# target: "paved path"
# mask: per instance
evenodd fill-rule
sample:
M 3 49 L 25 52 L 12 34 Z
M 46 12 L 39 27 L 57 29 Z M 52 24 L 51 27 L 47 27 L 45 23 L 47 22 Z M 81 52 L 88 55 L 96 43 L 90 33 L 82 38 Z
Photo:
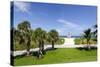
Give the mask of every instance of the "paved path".
M 73 48 L 80 47 L 84 47 L 86 45 L 80 45 L 82 44 L 78 45 L 75 45 L 74 42 L 74 38 L 68 39 L 69 38 L 65 38 L 65 43 L 61 45 L 54 45 L 55 48 Z M 25 51 L 27 50 L 24 50 L 20 51 L 15 51 L 13 52 L 13 56 L 21 55 L 27 52 Z M 45 45 L 44 48 L 45 49 L 52 47 L 52 45 Z M 30 49 L 30 51 L 38 51 L 40 49 L 38 48 L 33 48 L 35 49 Z M 97 45 L 91 44 L 91 46 L 93 46 L 97 47 Z M 67 42 L 70 41 L 69 43 Z
M 75 38 L 64 38 L 65 40 L 64 45 L 74 45 L 75 44 L 74 41 Z

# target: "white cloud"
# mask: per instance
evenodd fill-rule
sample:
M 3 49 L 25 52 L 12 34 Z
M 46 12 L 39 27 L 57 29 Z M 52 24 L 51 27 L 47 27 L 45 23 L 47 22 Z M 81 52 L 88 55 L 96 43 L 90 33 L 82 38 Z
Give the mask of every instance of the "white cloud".
M 19 10 L 17 11 L 25 12 L 30 14 L 30 10 L 29 12 L 30 8 L 30 4 L 25 2 L 22 2 L 14 1 L 14 6 Z
M 76 24 L 72 22 L 66 20 L 60 19 L 56 20 L 64 25 L 63 26 L 67 27 L 68 28 L 79 30 L 83 30 L 84 26 L 83 28 L 83 25 Z
M 72 22 L 62 19 L 58 19 L 57 22 L 61 23 L 62 26 L 57 29 L 58 32 L 62 34 L 65 34 L 63 33 L 67 34 L 69 32 L 73 32 L 77 34 L 78 33 L 79 35 L 79 31 L 81 34 L 82 32 L 85 28 L 85 26 L 83 25 L 76 24 Z

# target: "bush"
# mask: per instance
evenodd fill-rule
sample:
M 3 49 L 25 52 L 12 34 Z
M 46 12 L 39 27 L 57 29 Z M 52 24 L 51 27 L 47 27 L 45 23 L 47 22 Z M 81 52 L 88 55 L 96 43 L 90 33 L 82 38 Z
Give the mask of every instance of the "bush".
M 84 44 L 82 45 L 87 44 L 86 41 L 86 39 L 84 38 L 76 38 L 74 41 L 76 45 L 82 44 Z M 90 42 L 90 44 L 97 44 L 97 41 L 94 41 L 94 39 L 91 39 Z

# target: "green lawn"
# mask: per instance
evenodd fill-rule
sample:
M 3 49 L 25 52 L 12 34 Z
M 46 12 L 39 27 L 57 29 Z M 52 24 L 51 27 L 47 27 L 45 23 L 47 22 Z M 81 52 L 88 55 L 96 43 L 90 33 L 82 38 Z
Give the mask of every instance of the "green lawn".
M 47 64 L 62 63 L 77 62 L 93 61 L 95 61 L 97 60 L 97 50 L 95 50 L 97 49 L 88 51 L 84 50 L 81 50 L 73 48 L 61 48 L 59 49 L 47 51 L 45 55 L 44 54 L 44 58 L 40 59 L 35 58 L 37 57 L 31 56 L 25 56 L 21 58 L 18 58 L 14 59 L 14 63 L 15 67 L 17 65 L 32 65 L 43 64 Z

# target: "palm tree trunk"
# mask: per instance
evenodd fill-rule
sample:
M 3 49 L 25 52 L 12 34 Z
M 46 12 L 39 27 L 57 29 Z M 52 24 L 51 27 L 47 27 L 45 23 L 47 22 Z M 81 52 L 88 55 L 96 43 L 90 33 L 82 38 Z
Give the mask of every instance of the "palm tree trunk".
M 54 49 L 54 41 L 52 41 L 52 49 Z
M 27 56 L 31 55 L 30 54 L 30 50 L 31 49 L 27 48 Z
M 91 48 L 88 40 L 87 39 L 87 45 L 89 51 Z
M 41 41 L 39 41 L 39 50 L 41 50 Z
M 44 45 L 44 41 L 42 41 L 42 50 L 43 56 L 45 54 Z
M 27 56 L 31 55 L 30 54 L 30 41 L 28 41 L 27 44 Z
M 30 54 L 30 51 L 27 51 L 27 56 L 31 55 Z
M 39 59 L 42 58 L 42 53 L 43 55 L 42 50 L 42 41 L 39 41 L 39 58 L 38 56 Z
M 44 41 L 42 41 L 42 50 L 44 50 Z

